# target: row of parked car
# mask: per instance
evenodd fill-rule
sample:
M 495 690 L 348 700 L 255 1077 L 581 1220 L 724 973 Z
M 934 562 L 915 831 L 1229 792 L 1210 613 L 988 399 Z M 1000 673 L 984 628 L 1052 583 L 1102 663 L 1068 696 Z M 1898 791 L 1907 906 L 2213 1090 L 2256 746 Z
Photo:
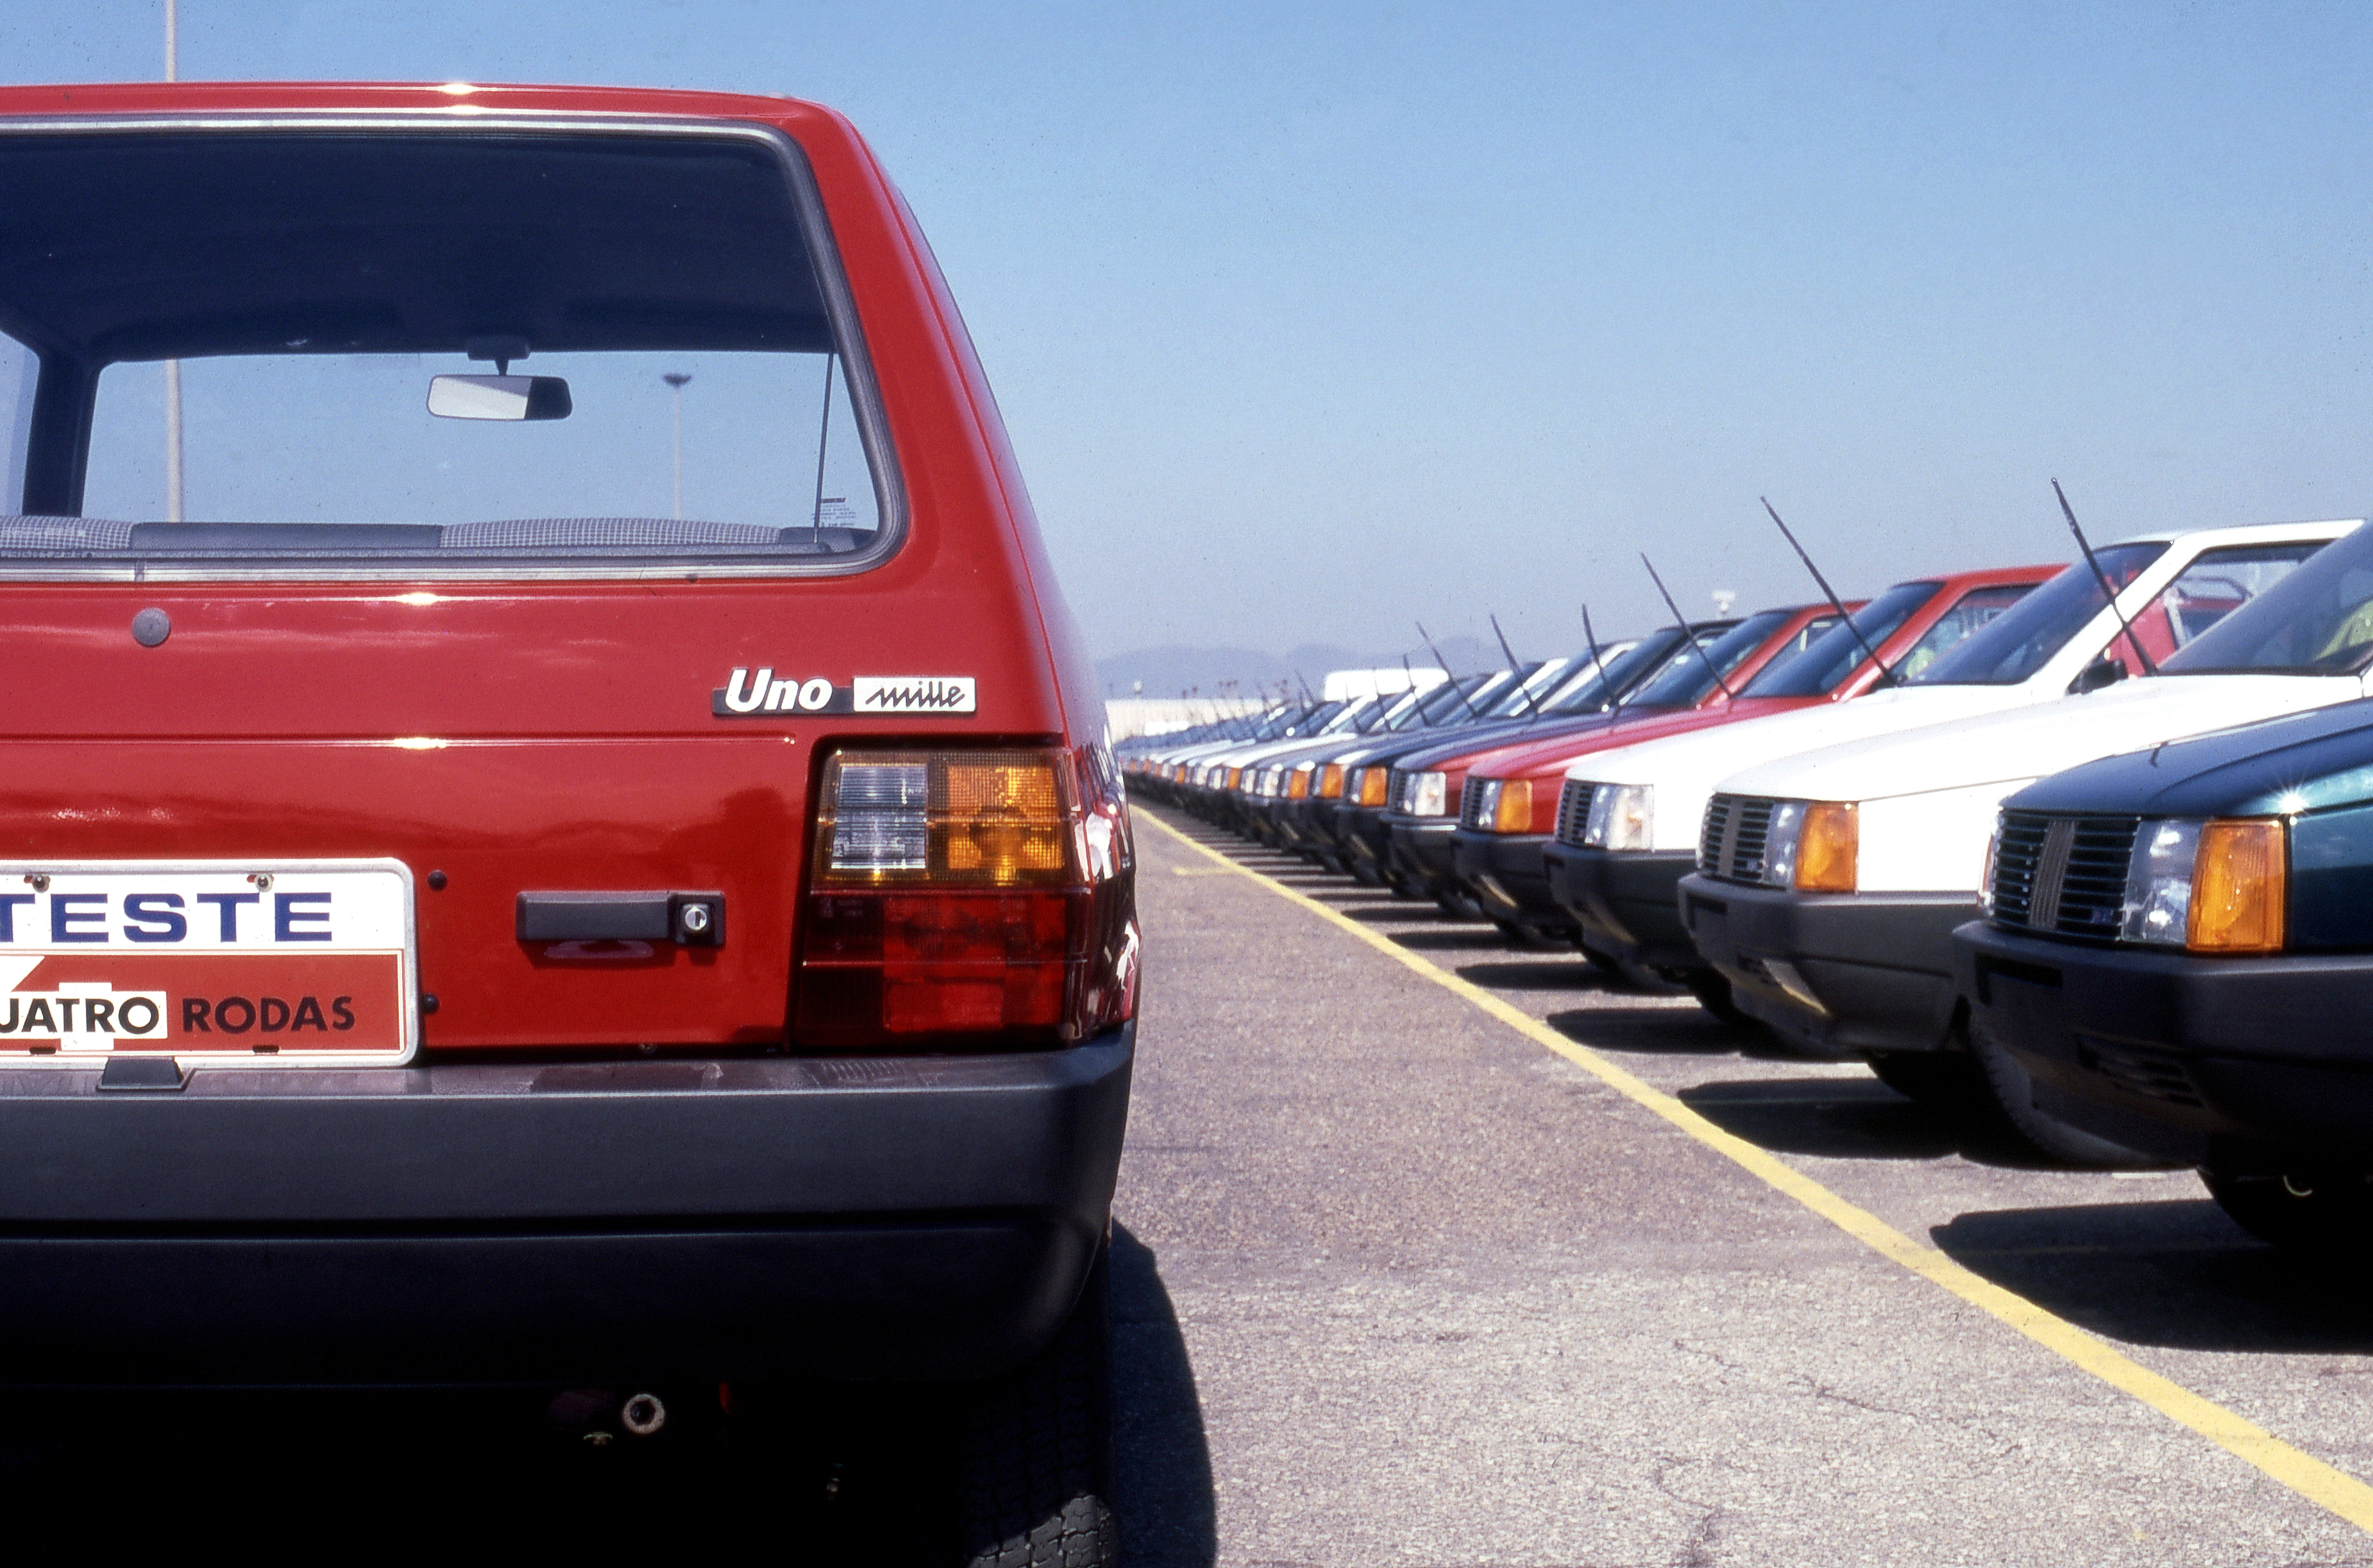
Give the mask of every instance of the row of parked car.
M 1860 1059 L 1901 1094 L 1997 1115 L 2041 1152 L 2073 1164 L 2190 1164 L 2233 1217 L 2269 1241 L 2318 1248 L 2361 1242 L 2373 1212 L 2373 531 L 2347 520 L 2150 533 L 2091 550 L 2076 564 L 1935 575 L 1896 584 L 1866 601 L 1776 607 L 1737 619 L 1690 624 L 1384 698 L 1297 705 L 1123 747 L 1130 788 L 1369 883 L 1490 922 L 1525 945 L 1572 944 L 1612 976 L 1684 986 L 1715 1013 L 1820 1055 Z

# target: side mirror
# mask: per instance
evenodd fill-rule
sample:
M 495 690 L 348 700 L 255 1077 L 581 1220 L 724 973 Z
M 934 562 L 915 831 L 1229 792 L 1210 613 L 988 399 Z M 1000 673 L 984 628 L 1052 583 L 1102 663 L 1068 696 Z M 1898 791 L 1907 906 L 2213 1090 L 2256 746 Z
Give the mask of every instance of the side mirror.
M 555 420 L 567 417 L 573 410 L 567 381 L 558 377 L 438 375 L 432 379 L 427 398 L 427 411 L 437 417 L 478 420 L 514 421 Z
M 2105 656 L 2091 662 L 2079 672 L 2068 689 L 2070 695 L 2080 695 L 2097 690 L 2127 678 L 2127 672 L 2122 664 L 2115 660 Z

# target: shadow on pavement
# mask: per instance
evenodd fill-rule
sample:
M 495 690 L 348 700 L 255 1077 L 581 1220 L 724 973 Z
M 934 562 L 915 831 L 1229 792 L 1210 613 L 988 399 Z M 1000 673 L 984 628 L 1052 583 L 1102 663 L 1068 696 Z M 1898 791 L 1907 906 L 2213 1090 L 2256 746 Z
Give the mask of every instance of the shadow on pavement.
M 2373 1317 L 2364 1311 L 2363 1285 L 2330 1274 L 2250 1238 L 2206 1198 L 1965 1214 L 1930 1232 L 1940 1249 L 1973 1271 L 2069 1321 L 2122 1343 L 2221 1352 L 2362 1354 L 2373 1351 Z M 2168 1184 L 2180 1192 L 2190 1178 L 2176 1176 Z
M 1151 1251 L 1122 1225 L 1115 1223 L 1110 1258 L 1110 1286 L 1114 1323 L 1115 1504 L 1122 1524 L 1125 1555 L 1135 1568 L 1202 1568 L 1217 1560 L 1216 1524 L 1212 1468 L 1197 1389 L 1175 1310 Z
M 1792 1060 L 1803 1059 L 1780 1047 L 1767 1032 L 1748 1026 L 1727 1024 L 1696 1006 L 1656 1005 L 1644 996 L 1641 1004 L 1606 1006 L 1549 1013 L 1544 1022 L 1576 1043 L 1597 1050 L 1658 1055 L 1734 1056 Z
M 1858 1159 L 1935 1160 L 1957 1154 L 1981 1164 L 2033 1169 L 2054 1167 L 2016 1137 L 1981 1114 L 1957 1115 L 1910 1101 L 1872 1078 L 1796 1078 L 1708 1083 L 1679 1091 L 1677 1097 L 1722 1129 L 1773 1153 Z
M 1454 973 L 1478 986 L 1520 990 L 1588 990 L 1624 995 L 1628 989 L 1585 961 L 1575 958 L 1552 959 L 1545 958 L 1470 964 L 1459 966 Z

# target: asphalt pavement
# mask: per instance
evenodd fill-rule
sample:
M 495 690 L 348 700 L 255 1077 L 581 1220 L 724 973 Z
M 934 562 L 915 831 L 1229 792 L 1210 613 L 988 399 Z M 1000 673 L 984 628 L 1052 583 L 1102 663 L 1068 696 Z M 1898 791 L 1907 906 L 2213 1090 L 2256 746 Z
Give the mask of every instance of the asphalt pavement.
M 1511 951 L 1493 932 L 1140 805 L 1140 895 L 1148 954 L 1133 1116 L 1116 1208 L 1121 1504 L 1133 1562 L 1151 1564 L 2307 1564 L 2373 1562 L 2373 1540 L 2326 1503 L 2373 1472 L 2373 1322 L 2355 1286 L 2297 1268 L 2228 1223 L 2188 1172 L 2055 1170 L 1986 1125 L 1923 1111 L 1851 1064 L 1803 1060 L 1703 1012 L 1691 999 L 1613 983 L 1576 955 Z M 2049 1316 L 2046 1329 L 2177 1387 L 2143 1398 L 1884 1254 L 1577 1063 L 1231 865 L 1256 870 L 1499 998 L 1873 1217 Z M 2194 1429 L 2236 1416 L 2331 1477 L 2284 1482 Z M 2161 1407 L 2207 1399 L 2187 1426 Z

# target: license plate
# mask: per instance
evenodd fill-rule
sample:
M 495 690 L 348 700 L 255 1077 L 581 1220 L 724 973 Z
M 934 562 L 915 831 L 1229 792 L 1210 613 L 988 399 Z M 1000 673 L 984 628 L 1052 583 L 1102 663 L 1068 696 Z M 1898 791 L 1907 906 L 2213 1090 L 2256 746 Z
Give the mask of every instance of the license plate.
M 0 864 L 0 1061 L 15 1065 L 81 1065 L 116 1054 L 237 1059 L 247 1065 L 399 1064 L 417 1050 L 418 1015 L 413 887 L 409 868 L 393 860 L 269 862 L 164 861 Z

